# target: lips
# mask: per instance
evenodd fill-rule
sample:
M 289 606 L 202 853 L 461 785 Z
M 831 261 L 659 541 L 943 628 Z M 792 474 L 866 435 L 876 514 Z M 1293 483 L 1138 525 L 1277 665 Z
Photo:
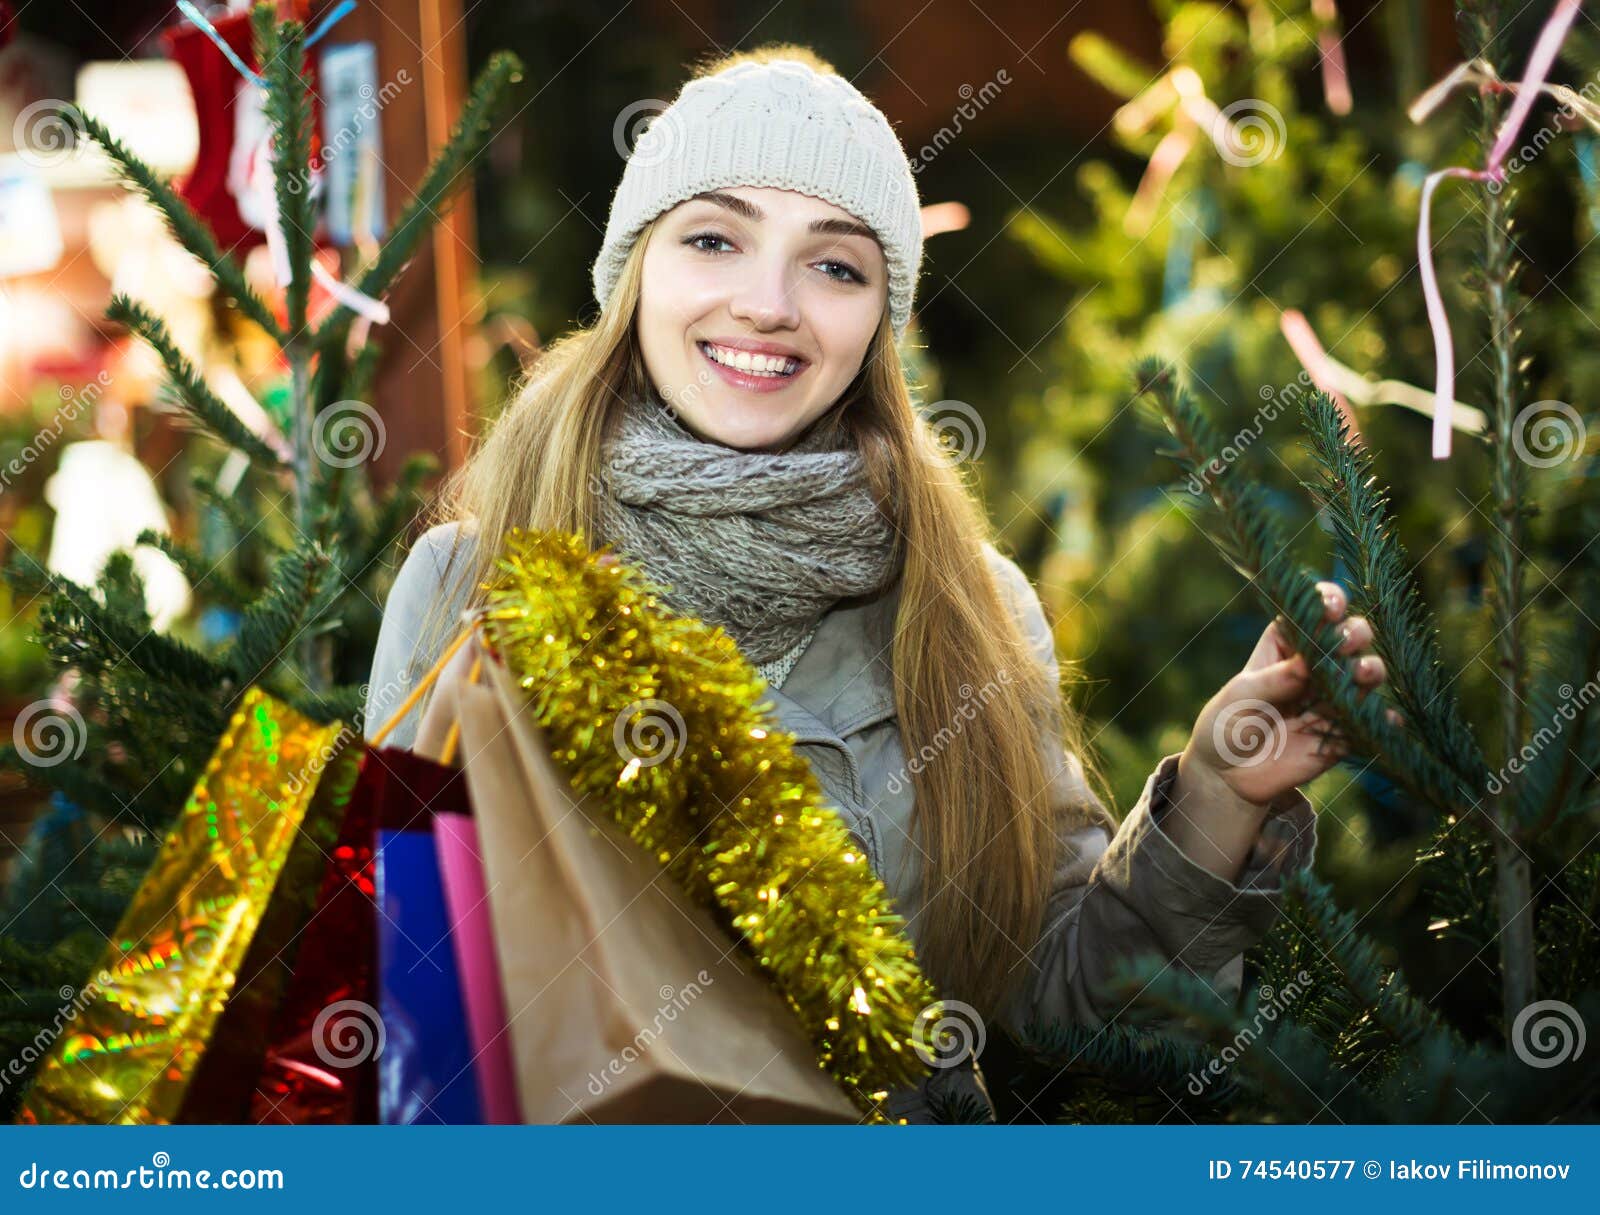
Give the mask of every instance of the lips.
M 811 364 L 802 359 L 785 359 L 781 361 L 793 370 L 781 371 L 765 370 L 780 361 L 774 354 L 759 360 L 747 359 L 753 367 L 735 367 L 718 359 L 717 355 L 729 355 L 728 347 L 718 347 L 702 341 L 693 344 L 717 378 L 743 392 L 778 392 L 794 383 Z

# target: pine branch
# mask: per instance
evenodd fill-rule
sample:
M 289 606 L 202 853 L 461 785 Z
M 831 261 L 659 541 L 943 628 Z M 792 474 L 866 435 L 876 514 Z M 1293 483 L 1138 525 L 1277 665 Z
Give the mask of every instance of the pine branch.
M 1450 1050 L 1465 1052 L 1470 1048 L 1457 1031 L 1411 993 L 1400 974 L 1383 966 L 1374 943 L 1356 931 L 1358 918 L 1337 908 L 1326 885 L 1306 871 L 1296 871 L 1285 882 L 1286 901 L 1298 911 L 1297 919 L 1313 936 L 1324 957 L 1324 973 L 1348 992 L 1361 1021 L 1369 1020 L 1399 1052 L 1409 1052 L 1425 1041 L 1439 1038 Z
M 1207 1074 L 1216 1056 L 1209 1051 L 1177 1037 L 1135 1025 L 1113 1022 L 1099 1027 L 1057 1020 L 1046 1024 L 1029 1024 L 1017 1045 L 1041 1067 L 1052 1072 L 1088 1071 L 1130 1091 L 1158 1091 L 1181 1103 L 1186 1097 L 1207 1105 L 1230 1106 L 1241 1097 L 1240 1085 L 1224 1072 L 1217 1080 Z
M 344 356 L 343 351 L 321 347 L 312 382 L 313 417 L 319 415 L 331 405 L 343 400 L 369 400 L 382 353 L 382 344 L 370 337 L 353 355 Z
M 191 477 L 190 485 L 200 497 L 220 512 L 241 539 L 254 531 L 258 521 L 250 516 L 236 497 L 221 490 L 212 478 L 198 473 Z
M 240 310 L 282 344 L 284 334 L 270 308 L 248 285 L 238 264 L 219 248 L 210 229 L 188 205 L 141 160 L 128 149 L 99 120 L 84 114 L 82 120 L 85 132 L 98 143 L 118 166 L 124 178 L 144 195 L 163 216 L 174 237 L 190 252 L 209 267 L 224 293 L 234 300 Z
M 167 534 L 146 530 L 138 536 L 136 543 L 157 549 L 169 558 L 180 570 L 196 592 L 205 587 L 208 594 L 231 607 L 242 608 L 254 597 L 250 591 L 235 580 L 223 569 L 206 561 L 199 552 L 180 544 Z
M 488 123 L 511 85 L 520 81 L 523 69 L 521 61 L 513 54 L 503 52 L 495 53 L 473 83 L 461 115 L 441 152 L 435 159 L 374 260 L 359 277 L 357 289 L 374 299 L 382 296 L 415 253 L 425 235 L 439 218 L 438 211 L 483 149 L 492 133 Z M 343 345 L 354 314 L 341 304 L 322 322 L 315 341 L 325 359 Z
M 366 697 L 366 685 L 347 685 L 335 686 L 323 693 L 311 694 L 302 690 L 284 689 L 283 699 L 293 708 L 318 724 L 329 724 L 336 721 L 347 723 L 354 729 L 361 729 Z
M 229 671 L 242 687 L 265 680 L 284 658 L 286 652 L 320 612 L 325 579 L 332 562 L 327 552 L 304 538 L 277 560 L 267 592 L 247 609 L 234 642 L 223 658 Z
M 1396 533 L 1387 493 L 1378 483 L 1369 450 L 1353 442 L 1340 412 L 1325 393 L 1315 392 L 1303 406 L 1304 421 L 1311 438 L 1311 450 L 1322 470 L 1321 484 L 1307 486 L 1327 510 L 1340 556 L 1353 572 L 1352 611 L 1366 616 L 1373 627 L 1375 648 L 1385 663 L 1387 682 L 1404 713 L 1407 727 L 1469 787 L 1483 787 L 1490 773 L 1448 681 L 1442 679 L 1437 643 L 1437 628 L 1409 572 L 1409 558 Z
M 118 549 L 110 553 L 97 580 L 97 586 L 101 600 L 108 611 L 121 615 L 147 629 L 153 626 L 146 604 L 146 590 L 142 579 L 135 569 L 131 552 L 125 549 Z
M 1571 1003 L 1581 991 L 1594 987 L 1600 974 L 1600 879 L 1600 852 L 1590 851 L 1563 869 L 1554 879 L 1555 891 L 1546 899 L 1538 924 L 1538 944 L 1540 951 L 1540 972 L 1544 977 L 1543 996 Z
M 1462 819 L 1448 817 L 1416 855 L 1434 918 L 1428 929 L 1435 937 L 1459 939 L 1475 952 L 1489 947 L 1497 931 L 1492 911 L 1494 879 L 1487 819 L 1475 814 Z
M 48 643 L 76 663 L 90 659 L 113 667 L 128 662 L 148 676 L 198 687 L 215 687 L 228 677 L 228 672 L 186 644 L 150 628 L 148 616 L 141 618 L 103 606 L 88 589 L 44 569 L 19 550 L 7 567 L 7 577 L 17 586 L 35 586 L 54 597 L 41 611 L 41 626 Z
M 282 470 L 284 463 L 275 451 L 257 435 L 212 391 L 198 372 L 176 345 L 163 321 L 143 305 L 119 293 L 113 297 L 106 311 L 107 318 L 122 324 L 155 349 L 167 371 L 175 399 L 197 422 L 224 443 L 243 452 L 256 464 L 270 471 Z
M 1240 1083 L 1246 1084 L 1286 1120 L 1310 1123 L 1335 1119 L 1343 1123 L 1383 1121 L 1380 1110 L 1310 1032 L 1284 1017 L 1264 1019 L 1253 996 L 1237 1013 L 1205 981 L 1159 957 L 1149 957 L 1123 967 L 1111 984 L 1118 996 L 1144 1012 L 1158 1017 L 1183 1038 L 1206 1046 L 1231 1069 Z
M 1600 671 L 1600 576 L 1600 554 L 1592 544 L 1585 548 L 1575 582 L 1576 609 L 1544 677 L 1536 683 L 1530 702 L 1534 718 L 1559 734 L 1559 747 L 1542 748 L 1518 786 L 1517 814 L 1523 840 L 1536 840 L 1556 824 L 1583 813 L 1599 783 L 1591 758 L 1600 746 L 1600 715 L 1592 711 L 1598 698 L 1590 692 L 1589 673 Z M 1600 534 L 1600 464 L 1592 461 L 1582 483 L 1588 493 L 1580 512 L 1584 535 Z M 1574 670 L 1586 678 L 1576 694 L 1571 685 Z
M 1257 988 L 1266 987 L 1278 992 L 1295 991 L 1294 1008 L 1297 1021 L 1328 1042 L 1338 1044 L 1341 1035 L 1357 1014 L 1346 988 L 1332 981 L 1324 974 L 1324 955 L 1306 918 L 1304 908 L 1286 900 L 1283 914 L 1253 950 L 1247 952 L 1247 963 L 1253 967 Z M 1351 1052 L 1334 1048 L 1334 1058 L 1342 1064 L 1350 1063 Z
M 354 565 L 353 577 L 361 577 L 402 540 L 423 504 L 422 483 L 439 471 L 439 461 L 429 453 L 417 453 L 407 459 L 391 488 L 382 499 L 366 535 L 366 543 L 359 552 Z
M 1588 745 L 1595 717 L 1592 707 L 1596 697 L 1575 692 L 1573 672 L 1594 672 L 1600 662 L 1600 630 L 1578 621 L 1556 639 L 1551 657 L 1536 673 L 1528 706 L 1535 726 L 1526 745 L 1534 751 L 1531 761 L 1518 758 L 1517 766 L 1499 775 L 1511 787 L 1520 840 L 1531 844 L 1583 803 L 1582 792 L 1592 783 L 1593 751 Z
M 374 339 L 370 339 L 359 348 L 350 363 L 348 380 L 349 384 L 348 397 L 364 400 L 369 397 L 379 364 L 383 348 L 382 344 Z
M 21 774 L 31 788 L 41 791 L 58 792 L 74 804 L 87 809 L 99 809 L 106 805 L 111 795 L 106 787 L 92 777 L 83 765 L 75 763 L 62 763 L 45 766 L 36 765 L 24 758 L 13 744 L 0 744 L 0 770 L 8 770 Z
M 1533 1026 L 1525 1027 L 1518 1050 L 1549 1066 L 1532 1066 L 1516 1052 L 1490 1052 L 1477 1045 L 1465 1054 L 1454 1051 L 1444 1040 L 1433 1040 L 1403 1060 L 1403 1065 L 1368 1092 L 1369 1099 L 1385 1111 L 1389 1122 L 1458 1124 L 1468 1119 L 1501 1125 L 1511 1123 L 1547 1123 L 1565 1118 L 1593 1121 L 1600 1088 L 1600 1055 L 1591 1050 L 1572 1051 L 1576 1035 L 1569 1032 L 1565 1060 L 1560 1062 L 1551 1049 L 1562 1050 L 1559 1030 L 1543 1040 Z M 1600 1007 L 1600 994 L 1592 990 L 1578 994 L 1569 1015 L 1580 1025 L 1592 1025 Z M 1554 1012 L 1548 1030 L 1558 1021 L 1572 1031 L 1568 1013 Z
M 264 111 L 271 129 L 275 200 L 291 278 L 286 287 L 287 337 L 280 343 L 286 347 L 305 344 L 316 216 L 310 185 L 312 110 L 309 82 L 305 79 L 305 30 L 298 21 L 277 22 L 273 5 L 257 4 L 251 14 L 258 63 L 266 85 Z
M 1388 721 L 1381 698 L 1363 698 L 1338 649 L 1344 639 L 1325 619 L 1325 605 L 1312 577 L 1295 563 L 1288 543 L 1262 490 L 1219 454 L 1224 446 L 1205 414 L 1178 383 L 1171 368 L 1158 359 L 1144 359 L 1136 366 L 1137 390 L 1152 399 L 1179 448 L 1164 451 L 1206 489 L 1220 516 L 1220 527 L 1213 537 L 1231 564 L 1249 581 L 1250 588 L 1269 614 L 1277 614 L 1291 645 L 1307 660 L 1312 685 L 1349 742 L 1353 754 L 1370 757 L 1390 778 L 1421 800 L 1446 813 L 1476 803 L 1476 797 L 1449 768 Z

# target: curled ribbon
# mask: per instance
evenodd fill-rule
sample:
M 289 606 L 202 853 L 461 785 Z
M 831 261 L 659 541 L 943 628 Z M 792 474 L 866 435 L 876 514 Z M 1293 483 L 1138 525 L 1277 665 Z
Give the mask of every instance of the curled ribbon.
M 1488 154 L 1483 170 L 1454 166 L 1427 174 L 1421 192 L 1417 247 L 1425 300 L 1436 351 L 1436 378 L 1432 454 L 1434 460 L 1450 457 L 1454 384 L 1454 356 L 1449 324 L 1433 263 L 1430 216 L 1433 195 L 1440 182 L 1449 177 L 1500 184 L 1506 180 L 1504 161 L 1539 93 L 1548 91 L 1543 84 L 1557 53 L 1580 8 L 1582 0 L 1558 0 L 1532 49 L 1520 86 L 1515 89 L 1515 99 Z M 1413 121 L 1421 121 L 1452 88 L 1469 79 L 1494 88 L 1493 69 L 1477 60 L 1459 66 L 1418 98 L 1409 111 Z
M 1137 135 L 1151 128 L 1159 116 L 1169 110 L 1173 111 L 1173 127 L 1158 143 L 1137 186 L 1123 226 L 1130 235 L 1139 236 L 1148 230 L 1165 189 L 1203 132 L 1224 158 L 1237 154 L 1247 144 L 1238 124 L 1206 94 L 1203 80 L 1193 68 L 1179 64 L 1150 85 L 1144 92 L 1118 109 L 1113 121 L 1120 134 Z
M 1318 35 L 1319 55 L 1324 91 L 1324 101 L 1330 112 L 1342 116 L 1350 113 L 1353 103 L 1348 71 L 1340 36 L 1335 26 L 1338 21 L 1338 13 L 1335 0 L 1313 0 L 1312 12 L 1319 24 Z
M 1354 438 L 1359 440 L 1359 429 L 1351 406 L 1399 405 L 1431 418 L 1437 416 L 1435 396 L 1426 389 L 1401 381 L 1389 379 L 1379 380 L 1359 373 L 1326 353 L 1308 319 L 1299 310 L 1287 309 L 1280 314 L 1280 330 L 1316 388 L 1327 393 L 1334 399 Z M 1459 401 L 1451 403 L 1454 428 L 1476 434 L 1486 430 L 1488 420 L 1482 411 Z

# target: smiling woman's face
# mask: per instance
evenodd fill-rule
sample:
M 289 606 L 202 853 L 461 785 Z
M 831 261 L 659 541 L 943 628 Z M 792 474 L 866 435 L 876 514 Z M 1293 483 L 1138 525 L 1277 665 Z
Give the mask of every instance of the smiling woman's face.
M 834 404 L 859 371 L 887 301 L 887 266 L 876 237 L 848 212 L 816 198 L 785 189 L 740 187 L 709 192 L 679 204 L 656 221 L 645 251 L 636 327 L 644 361 L 654 388 L 688 428 L 703 439 L 746 450 L 783 450 Z

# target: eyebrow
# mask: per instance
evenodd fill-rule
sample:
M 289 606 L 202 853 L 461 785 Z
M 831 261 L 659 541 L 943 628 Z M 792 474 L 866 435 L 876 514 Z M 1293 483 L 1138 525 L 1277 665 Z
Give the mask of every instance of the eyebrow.
M 692 196 L 691 201 L 707 201 L 730 210 L 750 221 L 760 223 L 765 217 L 764 212 L 754 204 L 745 199 L 720 191 L 708 191 Z M 853 220 L 834 218 L 813 220 L 807 227 L 811 233 L 841 236 L 862 236 L 879 244 L 877 235 L 869 228 Z

